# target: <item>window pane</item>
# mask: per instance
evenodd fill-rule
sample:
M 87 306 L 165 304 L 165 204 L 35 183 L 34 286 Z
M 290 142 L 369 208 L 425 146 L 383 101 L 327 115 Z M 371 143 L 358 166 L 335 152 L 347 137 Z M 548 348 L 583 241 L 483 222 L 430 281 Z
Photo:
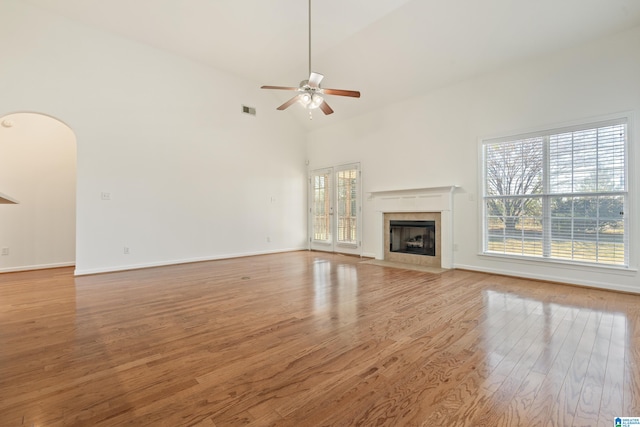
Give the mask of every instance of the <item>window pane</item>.
M 336 173 L 337 185 L 337 190 L 338 222 L 337 239 L 338 243 L 357 244 L 357 177 L 358 169 L 341 170 Z
M 626 265 L 625 252 L 625 230 L 624 213 L 625 209 L 624 204 L 624 197 L 620 196 L 600 196 L 598 199 L 598 239 L 599 243 L 598 252 L 598 262 Z
M 490 213 L 487 217 L 487 237 L 486 250 L 493 252 L 533 256 L 542 256 L 542 198 L 500 198 L 500 199 L 487 199 L 486 211 Z
M 551 243 L 552 251 L 551 256 L 556 258 L 615 264 L 625 264 L 624 245 L 624 231 L 623 208 L 624 196 L 594 196 L 592 197 L 567 197 L 551 199 Z
M 598 129 L 598 139 L 599 143 L 598 156 L 598 191 L 625 191 L 625 129 L 624 125 L 616 125 Z
M 549 147 L 550 155 L 550 193 L 623 191 L 625 187 L 624 177 L 625 129 L 624 124 L 551 135 Z
M 329 214 L 330 206 L 330 190 L 329 185 L 330 175 L 326 173 L 324 174 L 314 175 L 313 180 L 313 240 L 326 241 L 331 238 L 330 231 L 330 218 Z
M 505 143 L 486 145 L 485 150 L 486 189 L 487 195 L 500 195 L 534 194 L 542 192 L 542 176 L 543 142 L 542 138 L 531 138 Z

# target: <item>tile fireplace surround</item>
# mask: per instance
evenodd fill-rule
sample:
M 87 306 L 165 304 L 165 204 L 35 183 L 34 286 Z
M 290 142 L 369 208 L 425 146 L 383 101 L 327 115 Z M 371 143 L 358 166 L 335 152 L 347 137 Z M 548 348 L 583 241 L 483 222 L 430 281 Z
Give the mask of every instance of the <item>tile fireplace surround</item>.
M 369 192 L 369 200 L 373 201 L 376 213 L 377 229 L 380 230 L 375 256 L 376 259 L 381 260 L 449 269 L 453 267 L 453 246 L 452 223 L 453 192 L 457 186 L 431 187 L 412 189 L 389 190 Z M 427 219 L 436 221 L 436 257 L 431 256 L 393 253 L 389 251 L 389 223 L 391 219 L 405 220 L 410 219 L 422 220 Z
M 387 261 L 431 267 L 441 268 L 441 212 L 394 212 L 392 213 L 384 213 L 384 229 L 383 233 L 384 241 L 384 254 L 383 259 Z M 390 247 L 390 221 L 406 221 L 408 220 L 415 221 L 435 221 L 435 256 L 413 254 L 397 252 L 391 252 Z

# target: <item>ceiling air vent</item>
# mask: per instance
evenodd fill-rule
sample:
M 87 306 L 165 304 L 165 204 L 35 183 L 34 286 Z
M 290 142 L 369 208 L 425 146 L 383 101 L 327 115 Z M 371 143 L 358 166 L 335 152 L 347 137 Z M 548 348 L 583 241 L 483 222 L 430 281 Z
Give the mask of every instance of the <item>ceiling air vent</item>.
M 242 106 L 242 111 L 243 113 L 255 116 L 256 114 L 256 108 L 243 105 Z

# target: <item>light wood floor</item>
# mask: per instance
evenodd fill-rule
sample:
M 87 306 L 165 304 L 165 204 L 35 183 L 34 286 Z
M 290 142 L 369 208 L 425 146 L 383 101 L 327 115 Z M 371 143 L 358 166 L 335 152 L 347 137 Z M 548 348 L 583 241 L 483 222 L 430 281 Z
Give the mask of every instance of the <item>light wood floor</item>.
M 629 295 L 463 271 L 434 274 L 363 264 L 359 258 L 310 252 L 289 253 L 73 278 L 71 269 L 0 274 L 0 426 L 188 426 L 267 425 L 288 426 L 355 425 L 370 426 L 612 426 L 615 416 L 640 416 L 640 296 Z

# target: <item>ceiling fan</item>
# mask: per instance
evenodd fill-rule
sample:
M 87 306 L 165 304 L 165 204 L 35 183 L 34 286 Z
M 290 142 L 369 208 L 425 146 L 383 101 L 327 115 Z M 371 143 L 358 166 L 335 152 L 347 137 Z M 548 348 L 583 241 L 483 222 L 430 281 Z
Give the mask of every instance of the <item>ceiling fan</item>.
M 324 95 L 334 95 L 360 98 L 360 91 L 321 88 L 320 83 L 324 77 L 322 74 L 311 71 L 311 0 L 308 1 L 309 24 L 308 26 L 309 30 L 309 78 L 300 82 L 299 87 L 272 86 L 268 85 L 261 86 L 261 89 L 271 89 L 296 91 L 299 93 L 276 109 L 283 110 L 297 102 L 309 110 L 310 117 L 311 119 L 311 110 L 319 108 L 326 116 L 334 112 L 324 99 Z

